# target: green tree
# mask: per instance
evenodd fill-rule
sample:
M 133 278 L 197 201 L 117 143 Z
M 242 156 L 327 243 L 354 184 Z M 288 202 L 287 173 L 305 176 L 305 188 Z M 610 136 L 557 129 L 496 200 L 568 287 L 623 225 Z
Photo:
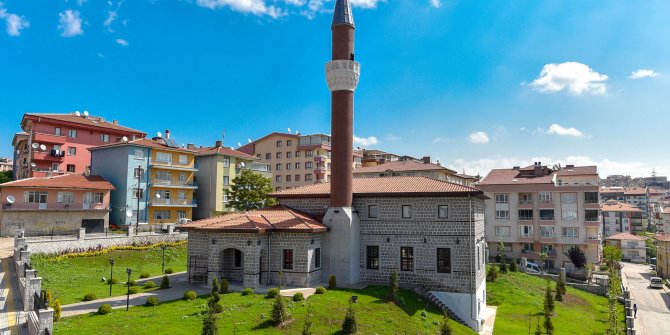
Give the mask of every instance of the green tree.
M 585 266 L 587 261 L 585 255 L 583 251 L 577 247 L 573 247 L 568 250 L 568 255 L 571 261 L 577 269 L 583 269 Z
M 491 282 L 495 282 L 497 280 L 498 276 L 498 272 L 497 267 L 493 264 L 491 264 L 488 271 L 487 276 L 487 281 Z
M 619 261 L 621 261 L 622 257 L 622 252 L 620 248 L 615 246 L 607 245 L 606 245 L 603 250 L 603 255 L 609 267 L 617 267 Z
M 203 325 L 201 334 L 204 335 L 217 335 L 219 334 L 217 321 L 217 314 L 215 313 L 210 309 L 207 314 L 203 320 Z
M 350 299 L 348 310 L 342 325 L 342 330 L 344 334 L 357 334 L 358 332 L 357 320 L 354 308 L 353 307 L 351 300 Z
M 308 305 L 307 312 L 304 322 L 303 326 L 302 335 L 312 335 L 313 333 L 311 329 L 312 327 L 312 310 L 311 306 Z
M 518 270 L 518 265 L 517 260 L 515 257 L 510 264 L 509 269 L 510 272 L 517 272 Z
M 544 312 L 547 313 L 553 313 L 555 309 L 555 305 L 552 293 L 551 283 L 550 280 L 547 280 L 547 286 L 545 291 L 544 308 Z
M 272 320 L 275 325 L 279 325 L 290 319 L 290 315 L 288 313 L 283 297 L 279 293 L 275 298 L 275 303 L 274 301 L 271 317 Z
M 217 278 L 213 278 L 212 281 L 212 287 L 211 292 L 214 293 L 218 293 L 220 289 Z
M 440 335 L 451 335 L 452 333 L 452 328 L 450 323 L 449 322 L 449 317 L 447 312 L 445 310 L 443 313 L 443 321 L 440 327 Z
M 229 200 L 228 205 L 236 209 L 242 211 L 257 209 L 273 205 L 277 202 L 268 195 L 273 191 L 270 179 L 264 177 L 260 174 L 244 168 L 239 175 L 233 179 L 230 189 L 225 191 Z
M 8 171 L 4 171 L 0 172 L 0 184 L 12 181 L 12 171 L 10 170 Z
M 546 251 L 543 251 L 539 253 L 539 256 L 542 262 L 542 266 L 545 270 L 546 272 L 547 268 L 547 264 L 548 254 Z
M 586 266 L 587 272 L 587 284 L 590 285 L 591 285 L 593 275 L 594 269 L 595 271 L 595 266 L 594 264 L 589 262 Z
M 508 269 L 505 257 L 501 257 L 500 266 L 499 264 L 500 269 L 500 273 L 504 274 L 508 272 Z
M 567 291 L 566 290 L 566 284 L 564 275 L 561 272 L 558 277 L 556 287 L 555 300 L 558 301 L 563 301 L 563 297 Z
M 551 317 L 551 313 L 546 313 L 545 311 L 544 316 L 544 326 L 546 333 L 550 335 L 553 334 L 554 328 L 553 323 Z
M 609 283 L 607 296 L 608 300 L 608 327 L 606 330 L 606 335 L 618 335 L 622 333 L 619 324 L 617 307 L 618 303 L 618 296 L 621 295 L 621 279 L 619 273 L 618 268 L 613 267 L 609 267 Z
M 399 273 L 394 269 L 390 274 L 389 279 L 390 283 L 389 291 L 387 299 L 397 304 L 398 302 L 399 280 Z
M 537 323 L 536 328 L 534 334 L 535 335 L 542 335 L 542 330 L 540 324 L 540 320 L 539 317 Z

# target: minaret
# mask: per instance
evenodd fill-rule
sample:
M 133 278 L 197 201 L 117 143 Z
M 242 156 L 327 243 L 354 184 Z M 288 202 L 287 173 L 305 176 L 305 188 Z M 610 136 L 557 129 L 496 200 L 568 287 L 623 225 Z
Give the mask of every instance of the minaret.
M 326 78 L 331 94 L 331 134 L 332 146 L 331 150 L 332 168 L 330 184 L 330 205 L 322 222 L 331 228 L 324 242 L 323 275 L 325 281 L 329 275 L 336 275 L 338 284 L 349 285 L 357 283 L 360 277 L 360 226 L 358 216 L 352 209 L 353 147 L 353 138 L 354 92 L 358 83 L 360 71 L 360 64 L 354 61 L 354 23 L 349 0 L 336 0 L 331 29 L 332 33 L 332 60 L 326 64 Z

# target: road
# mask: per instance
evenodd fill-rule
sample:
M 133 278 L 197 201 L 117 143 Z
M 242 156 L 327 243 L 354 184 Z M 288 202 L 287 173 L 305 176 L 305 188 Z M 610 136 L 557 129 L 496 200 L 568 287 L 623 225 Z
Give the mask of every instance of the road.
M 622 263 L 624 275 L 626 276 L 628 286 L 631 292 L 631 296 L 638 309 L 636 324 L 638 334 L 649 335 L 665 335 L 670 334 L 670 292 L 667 288 L 659 289 L 655 289 L 649 288 L 649 280 L 652 275 L 650 266 L 641 264 Z

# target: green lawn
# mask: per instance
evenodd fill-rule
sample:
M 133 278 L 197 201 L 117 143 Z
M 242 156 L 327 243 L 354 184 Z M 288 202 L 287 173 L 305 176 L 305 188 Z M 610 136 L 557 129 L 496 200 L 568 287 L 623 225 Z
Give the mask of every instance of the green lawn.
M 338 334 L 345 315 L 351 293 L 359 296 L 358 303 L 354 305 L 361 334 L 437 334 L 443 316 L 438 309 L 431 307 L 425 310 L 425 302 L 417 296 L 408 291 L 401 290 L 400 295 L 405 304 L 400 308 L 383 300 L 387 291 L 387 287 L 373 286 L 361 290 L 328 290 L 325 295 L 313 295 L 305 301 L 288 303 L 288 309 L 293 321 L 284 329 L 274 328 L 269 321 L 273 299 L 266 299 L 260 295 L 243 296 L 239 293 L 231 293 L 223 295 L 221 300 L 226 308 L 219 320 L 220 334 L 245 334 L 251 332 L 261 334 L 301 334 L 308 305 L 312 307 L 313 321 L 313 330 L 315 334 Z M 193 301 L 174 301 L 162 303 L 157 307 L 133 307 L 128 313 L 124 310 L 115 310 L 107 316 L 92 315 L 83 315 L 67 318 L 55 323 L 54 334 L 198 334 L 201 329 L 201 321 L 206 308 L 206 297 L 201 297 Z M 455 334 L 477 334 L 468 328 L 451 321 Z M 422 319 L 421 311 L 426 311 L 427 317 Z
M 500 276 L 495 283 L 487 283 L 488 304 L 498 306 L 494 330 L 494 334 L 528 334 L 529 312 L 533 315 L 532 328 L 534 332 L 538 317 L 543 317 L 543 305 L 546 280 L 537 277 L 520 273 L 508 273 Z M 568 287 L 568 290 L 563 302 L 556 302 L 556 310 L 555 315 L 552 319 L 555 329 L 555 334 L 603 334 L 607 326 L 608 315 L 606 298 Z M 619 305 L 619 317 L 623 319 L 623 306 Z M 551 286 L 555 288 L 555 282 Z
M 117 296 L 126 294 L 126 288 L 124 284 L 127 279 L 126 268 L 132 268 L 131 279 L 137 280 L 142 272 L 147 272 L 152 276 L 161 275 L 161 263 L 162 251 L 159 246 L 145 250 L 115 250 L 103 255 L 79 257 L 64 259 L 41 255 L 32 255 L 31 264 L 38 271 L 38 275 L 43 278 L 42 288 L 51 290 L 54 299 L 59 298 L 63 305 L 80 302 L 85 294 L 90 292 L 96 294 L 97 298 L 109 297 L 109 285 L 102 282 L 102 277 L 109 278 L 110 274 L 110 268 L 109 259 L 115 259 L 114 272 L 114 278 L 118 278 L 119 284 L 113 285 L 112 295 Z M 175 272 L 186 271 L 186 244 L 166 248 L 166 268 L 172 268 Z M 158 285 L 161 281 L 154 281 Z

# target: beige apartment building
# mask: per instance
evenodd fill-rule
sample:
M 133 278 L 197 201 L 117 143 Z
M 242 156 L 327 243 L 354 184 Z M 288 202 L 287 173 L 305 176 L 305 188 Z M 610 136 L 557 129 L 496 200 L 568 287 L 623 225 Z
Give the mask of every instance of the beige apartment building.
M 268 163 L 273 174 L 273 186 L 276 191 L 330 181 L 331 169 L 331 137 L 323 134 L 302 135 L 297 134 L 273 132 L 261 138 L 251 142 L 236 150 L 258 157 L 260 163 Z M 355 151 L 351 161 L 355 167 L 361 165 L 362 154 Z
M 470 180 L 463 175 L 460 175 L 455 171 L 443 166 L 439 162 L 436 164 L 431 162 L 430 157 L 426 156 L 420 161 L 409 159 L 404 159 L 393 161 L 389 161 L 381 163 L 375 162 L 364 162 L 363 166 L 354 170 L 353 174 L 355 178 L 365 178 L 403 176 L 421 176 L 462 185 L 473 186 L 466 183 Z
M 486 234 L 490 255 L 498 255 L 498 243 L 502 241 L 505 247 L 504 252 L 508 258 L 518 258 L 525 257 L 531 262 L 542 264 L 541 252 L 547 253 L 546 266 L 555 269 L 563 267 L 570 271 L 574 268 L 566 253 L 574 246 L 584 251 L 588 262 L 595 263 L 600 262 L 602 233 L 601 229 L 599 197 L 599 178 L 596 166 L 579 166 L 568 165 L 562 168 L 558 166 L 551 168 L 538 163 L 524 168 L 516 167 L 509 169 L 493 169 L 478 185 L 490 199 L 486 200 Z

